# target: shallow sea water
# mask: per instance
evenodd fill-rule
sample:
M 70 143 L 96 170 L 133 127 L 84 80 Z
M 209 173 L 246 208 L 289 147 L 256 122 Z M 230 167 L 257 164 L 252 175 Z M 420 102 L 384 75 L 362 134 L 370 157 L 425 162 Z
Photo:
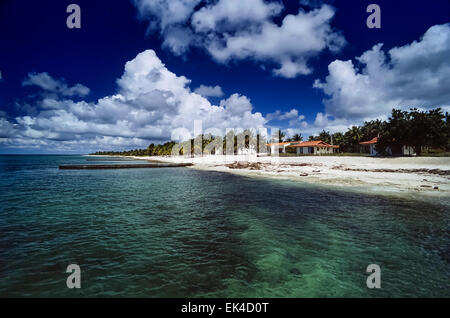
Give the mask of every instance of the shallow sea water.
M 258 297 L 450 297 L 450 205 L 448 200 L 365 194 L 329 187 L 308 185 L 288 180 L 272 180 L 184 168 L 101 170 L 58 170 L 58 164 L 87 163 L 85 156 L 0 156 L 0 296 L 72 297 Z M 81 267 L 81 290 L 71 290 L 66 287 L 66 266 L 74 263 Z M 368 289 L 366 267 L 373 263 L 381 266 L 381 289 Z

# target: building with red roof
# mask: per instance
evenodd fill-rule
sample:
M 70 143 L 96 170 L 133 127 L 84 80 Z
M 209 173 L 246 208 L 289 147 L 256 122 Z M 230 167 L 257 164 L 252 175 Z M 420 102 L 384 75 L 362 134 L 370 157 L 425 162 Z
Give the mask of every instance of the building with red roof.
M 405 145 L 401 147 L 396 151 L 393 151 L 390 146 L 386 148 L 386 153 L 390 155 L 416 155 L 415 151 L 414 151 L 413 147 L 407 146 Z M 378 153 L 376 149 L 376 145 L 378 142 L 378 137 L 375 137 L 369 141 L 365 141 L 358 143 L 364 148 L 362 149 L 366 148 L 365 150 L 367 151 L 367 146 L 371 156 L 375 156 L 379 154 Z
M 335 145 L 331 145 L 325 142 L 319 140 L 317 141 L 312 141 L 298 142 L 290 145 L 286 147 L 289 147 L 296 148 L 296 153 L 299 154 L 314 154 L 318 155 L 327 154 L 331 154 L 338 151 L 339 150 L 339 146 Z

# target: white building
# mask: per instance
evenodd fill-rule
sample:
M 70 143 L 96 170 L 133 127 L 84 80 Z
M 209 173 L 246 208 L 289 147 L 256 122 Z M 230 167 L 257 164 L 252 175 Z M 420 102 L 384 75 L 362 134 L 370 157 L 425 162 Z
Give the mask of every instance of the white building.
M 322 141 L 318 140 L 320 141 L 312 141 L 298 142 L 294 144 L 286 146 L 296 148 L 296 153 L 299 154 L 313 154 L 317 155 L 328 154 L 333 154 L 333 153 L 338 151 L 339 150 L 339 146 L 335 145 L 331 145 Z
M 376 145 L 378 141 L 378 137 L 376 137 L 369 141 L 361 142 L 359 144 L 364 147 L 368 147 L 369 148 L 369 152 L 371 156 L 376 156 L 378 153 L 375 148 L 375 144 Z
M 378 142 L 378 137 L 376 137 L 369 141 L 361 142 L 359 144 L 364 147 L 369 147 L 369 152 L 371 156 L 375 156 L 379 154 L 378 153 L 376 149 L 376 145 Z M 413 147 L 407 146 L 403 145 L 405 146 L 402 146 L 399 154 L 402 155 L 416 155 L 416 152 L 415 152 Z M 393 153 L 392 149 L 388 146 L 386 149 L 387 154 L 392 155 Z

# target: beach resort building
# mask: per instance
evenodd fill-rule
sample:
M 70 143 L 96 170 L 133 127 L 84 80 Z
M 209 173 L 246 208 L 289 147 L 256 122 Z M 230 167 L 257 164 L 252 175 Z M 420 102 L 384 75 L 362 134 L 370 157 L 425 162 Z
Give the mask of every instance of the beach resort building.
M 386 149 L 386 153 L 390 155 L 416 155 L 416 154 L 413 147 L 403 145 L 403 146 L 398 149 L 392 149 L 391 147 L 387 147 Z M 369 141 L 360 142 L 359 144 L 362 146 L 363 151 L 366 152 L 368 151 L 371 156 L 375 156 L 379 154 L 378 153 L 376 149 L 376 145 L 378 142 L 378 137 L 376 137 Z
M 296 153 L 299 154 L 312 154 L 317 155 L 328 154 L 332 154 L 339 151 L 339 146 L 335 145 L 331 145 L 322 141 L 318 140 L 320 141 L 313 141 L 297 142 L 287 146 L 288 147 L 296 148 Z
M 369 141 L 360 142 L 359 144 L 362 146 L 363 153 L 368 151 L 371 156 L 376 156 L 378 153 L 375 148 L 375 144 L 376 145 L 378 141 L 378 137 L 376 137 Z

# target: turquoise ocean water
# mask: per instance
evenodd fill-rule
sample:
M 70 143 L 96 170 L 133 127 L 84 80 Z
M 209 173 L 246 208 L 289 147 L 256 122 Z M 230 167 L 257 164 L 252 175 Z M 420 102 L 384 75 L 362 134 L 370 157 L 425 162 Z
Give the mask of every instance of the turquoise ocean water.
M 450 205 L 449 200 L 377 195 L 344 191 L 329 187 L 307 185 L 292 181 L 259 179 L 184 168 L 107 170 L 58 170 L 58 164 L 94 163 L 81 156 L 0 156 L 0 296 L 75 297 L 375 297 L 450 296 Z M 81 289 L 71 290 L 66 287 L 66 266 L 74 263 L 81 267 Z M 366 284 L 366 267 L 373 262 L 381 267 L 381 289 L 367 289 Z

